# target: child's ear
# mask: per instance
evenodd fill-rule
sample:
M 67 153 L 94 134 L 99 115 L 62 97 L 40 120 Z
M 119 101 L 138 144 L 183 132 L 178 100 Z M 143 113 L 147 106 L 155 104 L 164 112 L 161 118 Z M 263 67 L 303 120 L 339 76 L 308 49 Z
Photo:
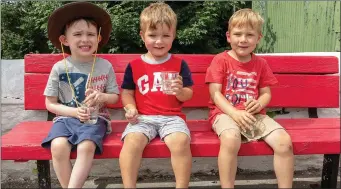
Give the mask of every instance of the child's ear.
M 226 38 L 229 43 L 231 42 L 230 35 L 229 31 L 227 31 L 226 34 Z
M 143 31 L 140 31 L 139 36 L 140 34 L 140 36 L 143 41 L 144 42 L 145 42 L 144 38 Z
M 101 42 L 102 38 L 102 36 L 100 34 L 98 37 L 98 43 Z
M 263 36 L 261 33 L 258 37 L 257 44 L 259 43 Z
M 65 35 L 60 35 L 59 40 L 63 45 L 68 46 L 69 46 L 69 44 L 67 40 Z
M 144 35 L 143 31 L 140 31 L 140 36 L 144 44 L 144 36 L 143 33 Z

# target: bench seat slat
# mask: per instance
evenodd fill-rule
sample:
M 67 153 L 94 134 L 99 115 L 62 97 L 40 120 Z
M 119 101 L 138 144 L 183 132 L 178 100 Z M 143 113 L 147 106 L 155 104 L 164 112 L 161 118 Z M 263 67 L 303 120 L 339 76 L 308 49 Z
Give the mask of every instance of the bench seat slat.
M 340 118 L 297 118 L 293 119 L 277 118 L 276 121 L 288 130 L 314 129 L 335 129 L 340 128 Z M 17 135 L 24 134 L 29 133 L 27 134 L 36 133 L 48 133 L 52 125 L 52 121 L 29 121 L 20 123 L 10 131 L 13 132 Z M 191 132 L 197 132 L 212 131 L 210 123 L 206 120 L 187 120 L 187 124 Z M 125 128 L 128 123 L 126 120 L 113 120 L 111 122 L 112 132 L 123 132 Z
M 339 76 L 335 75 L 297 75 L 283 74 L 279 75 L 275 74 L 280 84 L 278 86 L 274 86 L 272 92 L 272 100 L 268 107 L 315 107 L 319 108 L 330 107 L 339 107 Z M 46 110 L 43 92 L 48 78 L 48 74 L 25 74 L 24 80 L 25 84 L 25 109 L 30 110 Z M 193 87 L 194 94 L 192 99 L 184 104 L 184 107 L 207 107 L 209 98 L 208 86 L 205 83 L 205 74 L 201 73 L 193 74 L 193 79 L 195 83 Z M 117 80 L 120 86 L 123 79 L 123 74 L 117 74 Z M 111 108 L 121 108 L 123 104 L 119 103 L 114 105 L 110 105 Z M 325 94 L 328 94 L 328 98 L 324 98 Z
M 318 119 L 277 119 L 287 130 L 293 141 L 294 151 L 295 155 L 310 154 L 336 154 L 340 153 L 340 131 L 339 118 L 322 118 Z M 38 125 L 33 122 L 25 122 L 20 124 L 10 132 L 2 136 L 2 160 L 38 160 L 51 159 L 50 151 L 41 147 L 40 144 L 42 140 L 46 135 L 51 125 L 51 122 L 42 122 Z M 219 150 L 219 139 L 211 129 L 210 131 L 191 131 L 192 138 L 191 145 L 192 153 L 194 157 L 217 157 Z M 96 158 L 118 158 L 120 150 L 122 146 L 122 142 L 120 141 L 121 133 L 112 133 L 105 138 L 103 145 L 104 149 L 104 153 L 100 156 L 96 155 Z M 262 141 L 243 144 L 239 152 L 239 156 L 268 155 L 273 154 L 271 148 Z M 164 143 L 160 142 L 159 138 L 155 138 L 145 149 L 143 156 L 148 158 L 157 157 L 170 157 L 169 151 Z M 189 121 L 190 128 L 194 128 L 195 121 Z M 76 153 L 72 153 L 72 158 L 76 157 Z M 27 131 L 30 126 L 32 132 Z M 122 125 L 124 122 L 120 122 Z
M 294 56 L 266 55 L 258 55 L 266 60 L 274 73 L 304 73 L 313 74 L 311 73 L 327 74 L 338 73 L 338 61 L 337 57 L 331 56 Z M 63 58 L 61 54 L 29 54 L 25 56 L 25 73 L 49 73 L 54 63 L 55 63 Z M 176 56 L 180 57 L 186 60 L 190 68 L 193 73 L 204 73 L 215 55 L 203 54 L 176 54 Z M 98 56 L 106 59 L 112 63 L 116 73 L 124 73 L 124 71 L 128 62 L 137 58 L 141 55 L 139 54 L 99 54 Z
M 293 142 L 294 150 L 295 155 L 320 154 L 340 154 L 340 129 L 312 129 L 310 130 L 288 130 Z M 10 136 L 20 138 L 26 141 L 24 144 L 12 145 L 7 142 L 9 136 L 4 136 L 2 140 L 6 142 L 6 146 L 2 146 L 2 160 L 42 160 L 51 159 L 51 155 L 49 150 L 43 149 L 40 145 L 41 140 L 46 136 L 41 133 L 36 133 L 29 136 L 28 135 Z M 219 150 L 219 141 L 216 135 L 212 132 L 193 132 L 192 137 L 191 148 L 193 157 L 217 157 Z M 121 133 L 116 133 L 106 138 L 103 147 L 105 152 L 101 155 L 96 155 L 96 159 L 113 158 L 118 158 L 122 145 L 120 139 Z M 239 156 L 273 155 L 273 153 L 270 147 L 263 141 L 253 142 L 245 144 L 243 143 L 239 152 Z M 148 158 L 157 158 L 155 157 L 163 158 L 170 157 L 169 151 L 164 143 L 160 142 L 159 138 L 155 138 L 145 149 L 143 157 Z M 72 153 L 71 158 L 75 158 L 77 153 Z

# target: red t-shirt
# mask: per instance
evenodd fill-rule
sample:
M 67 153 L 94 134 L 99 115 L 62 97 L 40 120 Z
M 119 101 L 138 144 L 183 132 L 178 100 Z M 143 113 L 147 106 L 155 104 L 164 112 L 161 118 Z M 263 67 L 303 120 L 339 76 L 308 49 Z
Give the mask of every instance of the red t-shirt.
M 250 61 L 245 63 L 240 62 L 235 59 L 228 54 L 228 51 L 224 51 L 214 57 L 210 65 L 207 70 L 206 74 L 205 83 L 215 83 L 222 84 L 222 90 L 221 92 L 232 105 L 236 108 L 240 110 L 245 109 L 244 103 L 250 98 L 258 99 L 259 93 L 259 89 L 265 87 L 274 85 L 278 83 L 276 78 L 265 60 L 253 54 Z M 210 98 L 209 105 L 209 121 L 213 124 L 216 116 L 223 113 L 214 103 Z M 264 108 L 260 113 L 265 114 Z
M 176 57 L 172 55 L 169 60 L 163 63 L 159 64 L 151 64 L 144 62 L 141 58 L 131 61 L 128 65 L 126 69 L 123 82 L 121 88 L 126 89 L 135 90 L 135 101 L 137 109 L 140 114 L 147 115 L 168 115 L 179 116 L 185 120 L 186 120 L 185 114 L 181 112 L 183 102 L 178 100 L 175 95 L 167 95 L 162 92 L 161 87 L 162 87 L 161 82 L 162 82 L 161 73 L 163 71 L 176 71 L 182 76 L 183 80 L 183 87 L 189 87 L 193 85 L 193 81 L 191 75 L 191 73 L 187 64 L 184 60 Z

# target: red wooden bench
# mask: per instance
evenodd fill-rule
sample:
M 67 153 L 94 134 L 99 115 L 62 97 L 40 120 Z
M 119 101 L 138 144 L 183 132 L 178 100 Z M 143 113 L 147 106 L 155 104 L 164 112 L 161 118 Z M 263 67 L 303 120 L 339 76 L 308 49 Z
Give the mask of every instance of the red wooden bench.
M 280 85 L 272 89 L 273 98 L 268 107 L 287 107 L 308 108 L 310 118 L 276 119 L 279 123 L 285 127 L 292 138 L 295 155 L 324 154 L 324 161 L 321 186 L 325 188 L 336 188 L 340 151 L 340 118 L 317 118 L 317 108 L 339 108 L 339 87 L 338 58 L 330 56 L 279 56 L 263 55 L 279 80 Z M 52 121 L 29 121 L 18 124 L 10 131 L 2 136 L 1 153 L 2 160 L 26 161 L 31 160 L 37 160 L 39 185 L 40 188 L 50 188 L 50 170 L 49 161 L 51 157 L 50 151 L 40 146 L 41 141 L 47 134 L 52 124 Z M 27 54 L 25 58 L 25 110 L 46 110 L 43 93 L 49 73 L 53 64 L 63 57 L 59 54 L 55 55 L 49 54 Z M 206 108 L 209 98 L 208 88 L 204 83 L 205 73 L 214 55 L 175 55 L 184 58 L 188 63 L 193 75 L 194 83 L 194 94 L 193 99 L 185 103 L 183 107 Z M 193 157 L 217 157 L 219 150 L 219 138 L 214 134 L 207 120 L 187 120 L 192 135 L 191 148 Z M 125 120 L 112 120 L 113 133 L 106 137 L 104 141 L 104 154 L 94 156 L 98 159 L 111 158 L 118 158 L 122 145 L 120 138 L 122 132 L 127 123 Z M 136 54 L 103 54 L 98 56 L 108 59 L 112 63 L 117 75 L 118 83 L 121 83 L 126 65 L 131 60 L 141 56 Z M 239 155 L 244 156 L 274 155 L 272 149 L 262 141 L 242 144 Z M 143 154 L 143 158 L 167 158 L 171 155 L 165 144 L 156 139 L 147 146 Z M 121 103 L 109 106 L 116 109 L 122 109 Z M 71 157 L 76 158 L 76 153 L 72 153 Z M 52 120 L 50 115 L 48 120 Z

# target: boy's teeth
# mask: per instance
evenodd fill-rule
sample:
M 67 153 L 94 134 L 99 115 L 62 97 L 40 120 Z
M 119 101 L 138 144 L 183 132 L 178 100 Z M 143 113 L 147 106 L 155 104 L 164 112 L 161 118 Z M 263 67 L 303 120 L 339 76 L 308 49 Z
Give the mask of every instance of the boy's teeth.
M 87 46 L 81 46 L 82 49 L 89 49 L 91 47 Z

